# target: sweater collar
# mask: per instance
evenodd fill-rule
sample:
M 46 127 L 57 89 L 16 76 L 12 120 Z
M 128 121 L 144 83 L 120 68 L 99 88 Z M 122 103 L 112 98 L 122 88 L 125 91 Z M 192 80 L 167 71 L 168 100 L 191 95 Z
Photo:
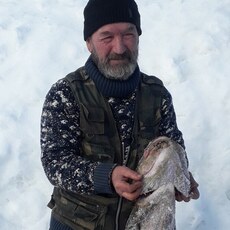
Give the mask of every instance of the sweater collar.
M 91 58 L 90 56 L 89 58 L 85 64 L 85 68 L 87 73 L 89 76 L 94 82 L 97 88 L 101 93 L 103 96 L 108 97 L 125 98 L 129 96 L 134 92 L 138 85 L 140 78 L 140 71 L 138 65 L 137 66 L 133 74 L 126 80 L 121 80 L 109 79 L 107 78 L 100 72 L 95 64 Z

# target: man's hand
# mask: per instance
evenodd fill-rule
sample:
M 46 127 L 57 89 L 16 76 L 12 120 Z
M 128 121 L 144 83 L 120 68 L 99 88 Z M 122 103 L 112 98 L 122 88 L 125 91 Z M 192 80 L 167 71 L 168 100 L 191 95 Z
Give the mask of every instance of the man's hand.
M 131 201 L 133 201 L 137 198 L 138 198 L 141 192 L 142 188 L 142 176 L 136 172 L 124 166 L 119 166 L 115 167 L 112 173 L 111 179 L 115 190 L 120 196 L 125 198 Z
M 195 200 L 199 198 L 200 194 L 198 188 L 199 184 L 196 182 L 191 173 L 190 171 L 190 180 L 191 186 L 190 193 L 189 197 L 186 197 L 178 191 L 176 190 L 175 192 L 176 200 L 180 202 L 180 201 L 184 201 L 187 202 L 191 200 L 191 199 L 195 199 Z

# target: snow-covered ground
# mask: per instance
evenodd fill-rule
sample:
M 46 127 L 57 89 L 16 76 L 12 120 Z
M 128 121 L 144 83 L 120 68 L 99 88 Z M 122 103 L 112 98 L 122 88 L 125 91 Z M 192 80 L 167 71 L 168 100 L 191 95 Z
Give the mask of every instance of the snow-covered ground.
M 142 70 L 149 74 L 153 74 L 161 78 L 173 96 L 179 126 L 183 133 L 190 162 L 190 168 L 200 185 L 201 196 L 199 200 L 186 203 L 177 203 L 177 225 L 179 230 L 228 230 L 230 225 L 230 101 L 230 0 L 137 0 L 142 17 L 142 26 L 143 34 L 140 38 L 140 51 L 139 64 Z M 82 35 L 83 23 L 82 11 L 87 1 L 83 0 L 0 0 L 0 176 L 0 230 L 48 230 L 50 210 L 46 206 L 51 194 L 52 188 L 44 174 L 40 160 L 39 132 L 40 128 L 40 116 L 43 102 L 46 94 L 53 83 L 85 63 L 88 55 Z

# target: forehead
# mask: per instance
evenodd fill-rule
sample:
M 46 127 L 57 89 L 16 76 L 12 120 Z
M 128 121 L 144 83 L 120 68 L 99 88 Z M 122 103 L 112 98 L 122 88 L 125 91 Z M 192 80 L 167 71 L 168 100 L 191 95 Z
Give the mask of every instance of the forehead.
M 130 31 L 136 32 L 137 33 L 136 27 L 135 25 L 131 23 L 122 22 L 120 23 L 113 23 L 105 25 L 99 28 L 95 33 L 99 35 L 99 34 L 110 33 L 122 33 Z

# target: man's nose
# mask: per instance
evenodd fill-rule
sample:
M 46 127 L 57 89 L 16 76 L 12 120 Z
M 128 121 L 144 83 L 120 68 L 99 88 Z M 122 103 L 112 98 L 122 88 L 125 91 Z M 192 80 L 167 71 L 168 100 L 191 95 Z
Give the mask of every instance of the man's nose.
M 114 39 L 113 48 L 113 52 L 118 54 L 122 54 L 126 51 L 126 47 L 124 41 L 123 42 L 122 38 L 118 37 L 119 38 Z

